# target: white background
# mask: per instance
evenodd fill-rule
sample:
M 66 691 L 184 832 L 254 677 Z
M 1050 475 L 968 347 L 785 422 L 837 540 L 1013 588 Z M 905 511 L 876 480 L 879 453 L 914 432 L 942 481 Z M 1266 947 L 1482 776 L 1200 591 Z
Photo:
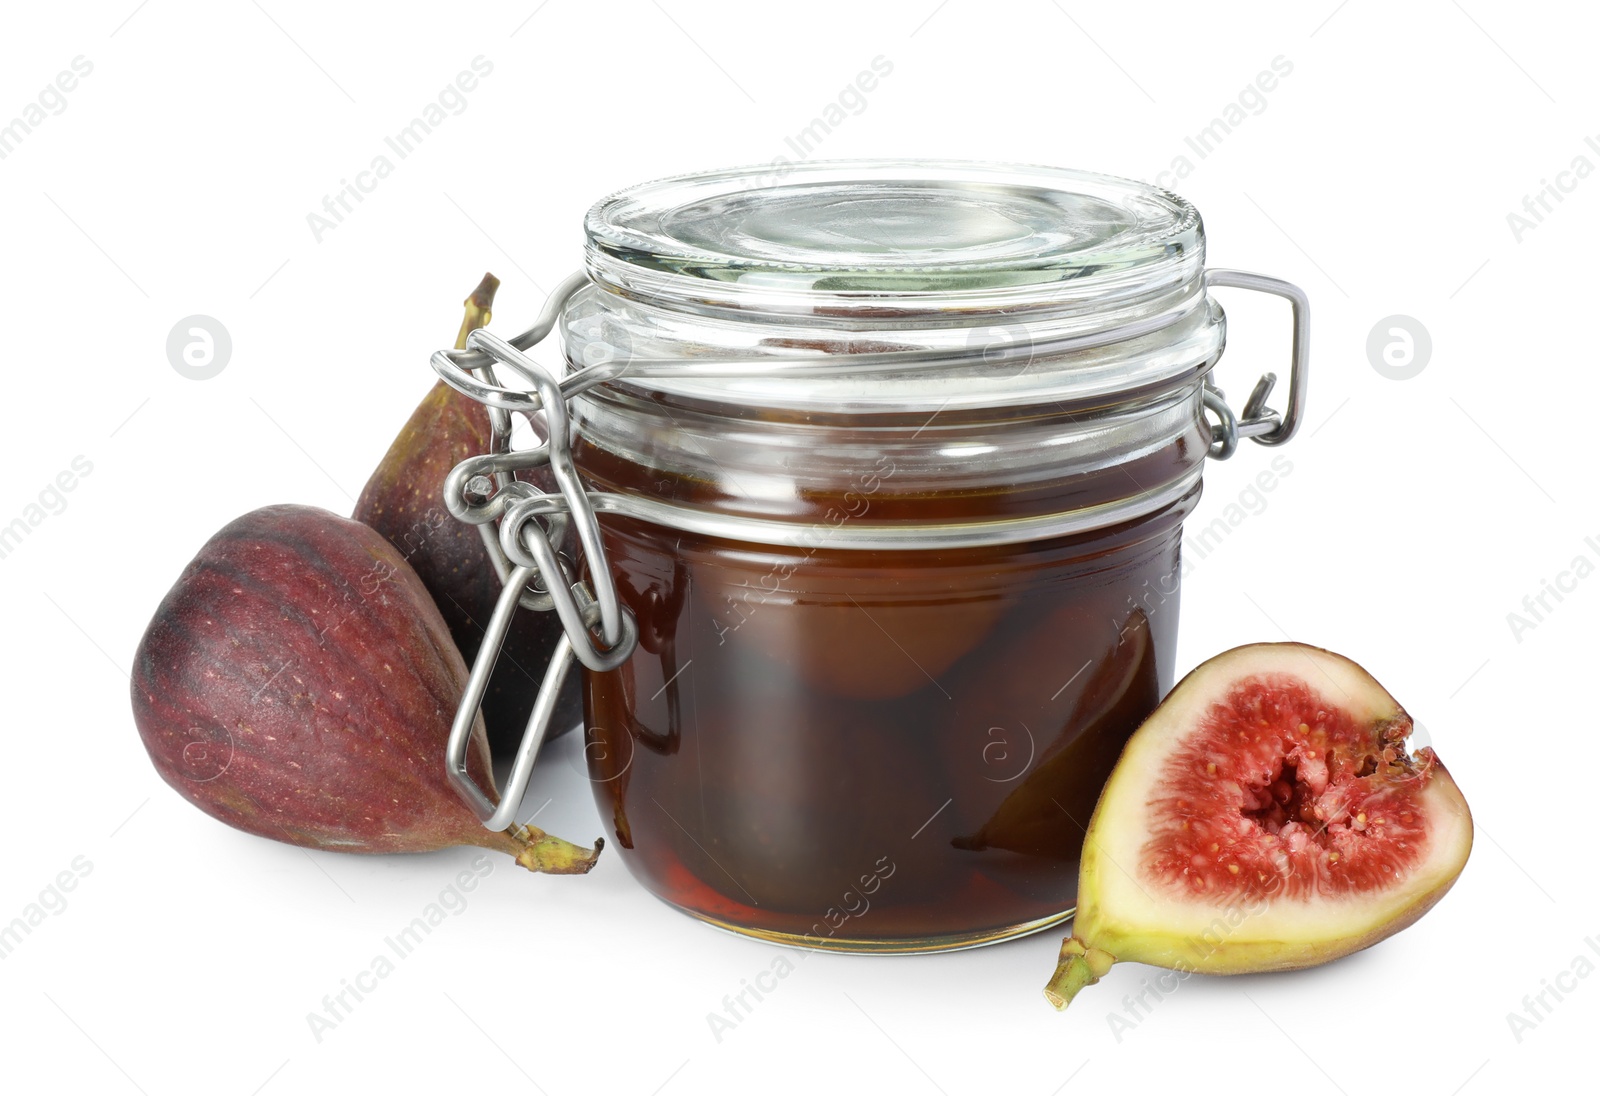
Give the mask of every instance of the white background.
M 81 54 L 94 70 L 0 165 L 6 398 L 0 524 L 11 521 L 79 454 L 94 470 L 1 566 L 10 718 L 0 922 L 17 915 L 78 855 L 93 864 L 68 901 L 0 964 L 0 1084 L 12 1091 L 216 1093 L 367 1091 L 1036 1093 L 1291 1088 L 1297 1092 L 1484 1093 L 1588 1083 L 1600 977 L 1587 978 L 1519 1041 L 1507 1019 L 1600 936 L 1592 852 L 1595 660 L 1600 578 L 1586 578 L 1520 637 L 1506 618 L 1582 555 L 1600 561 L 1600 510 L 1595 499 L 1593 319 L 1600 177 L 1563 176 L 1572 192 L 1519 241 L 1506 216 L 1581 155 L 1600 167 L 1593 18 L 1577 5 L 1510 3 L 1135 4 L 1035 3 L 580 4 L 567 0 L 358 7 L 287 0 L 7 6 L 0 32 L 0 120 L 10 119 Z M 454 336 L 462 297 L 486 268 L 503 278 L 495 329 L 517 332 L 579 258 L 582 212 L 610 189 L 669 173 L 774 159 L 879 54 L 894 70 L 816 151 L 827 157 L 917 155 L 1067 164 L 1153 180 L 1187 154 L 1193 170 L 1174 183 L 1206 216 L 1214 262 L 1294 279 L 1314 300 L 1314 378 L 1307 426 L 1287 451 L 1294 471 L 1186 582 L 1179 670 L 1234 644 L 1290 636 L 1348 653 L 1376 673 L 1424 725 L 1475 809 L 1479 842 L 1458 887 L 1414 929 L 1354 958 L 1304 974 L 1190 981 L 1119 1041 L 1106 1018 L 1151 970 L 1122 966 L 1060 1016 L 1039 995 L 1059 945 L 1056 931 L 981 951 L 920 958 L 811 957 L 718 1043 L 705 1017 L 773 961 L 773 949 L 706 929 L 647 896 L 612 851 L 587 879 L 531 878 L 503 860 L 456 915 L 320 1043 L 305 1020 L 473 859 L 469 851 L 381 859 L 310 853 L 239 834 L 201 815 L 158 780 L 129 717 L 127 667 L 150 612 L 193 551 L 227 520 L 258 505 L 295 500 L 343 512 L 431 379 L 426 356 Z M 479 54 L 494 73 L 342 223 L 317 242 L 305 219 Z M 1232 293 L 1223 383 L 1236 400 L 1287 352 L 1285 310 Z M 577 840 L 603 832 L 569 740 L 543 761 L 526 810 L 551 799 L 539 823 Z M 200 383 L 177 375 L 163 349 L 173 323 L 198 312 L 223 321 L 235 347 L 222 375 Z M 1413 380 L 1387 379 L 1367 361 L 1368 331 L 1398 313 L 1431 331 L 1433 358 Z M 1205 159 L 1185 145 L 1281 54 L 1294 71 Z M 1233 462 L 1208 468 L 1202 523 L 1239 496 L 1270 455 L 1248 443 Z

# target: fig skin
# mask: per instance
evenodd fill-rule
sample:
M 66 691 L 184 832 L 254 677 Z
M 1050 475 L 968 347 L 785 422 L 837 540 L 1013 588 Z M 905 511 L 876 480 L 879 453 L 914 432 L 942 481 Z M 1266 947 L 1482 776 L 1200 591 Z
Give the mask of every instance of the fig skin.
M 454 519 L 442 499 L 445 477 L 461 460 L 490 452 L 491 426 L 486 407 L 440 382 L 436 382 L 398 433 L 362 491 L 351 516 L 382 533 L 408 561 L 433 599 L 465 661 L 471 666 L 502 587 L 478 528 Z M 562 626 L 557 613 L 519 610 L 513 619 L 481 707 L 492 746 L 497 753 L 513 755 L 521 739 Z M 488 324 L 498 279 L 488 273 L 464 304 L 466 310 L 456 347 L 462 348 L 470 331 Z M 579 675 L 575 669 L 567 678 L 548 730 L 551 738 L 583 722 Z M 521 477 L 553 492 L 553 480 L 544 483 L 536 473 L 523 473 Z
M 162 601 L 136 650 L 131 691 L 134 718 L 150 758 L 163 779 L 207 814 L 246 832 L 303 847 L 358 853 L 418 852 L 469 844 L 504 852 L 532 871 L 579 875 L 590 870 L 603 844 L 587 850 L 528 826 L 497 833 L 484 828 L 447 781 L 447 739 L 468 672 L 437 608 L 410 566 L 379 532 L 313 506 L 279 505 L 258 509 L 231 522 L 207 542 Z M 467 754 L 469 774 L 495 798 L 488 748 L 480 716 Z
M 1080 871 L 1079 902 L 1071 936 L 1063 942 L 1055 974 L 1043 992 L 1054 1007 L 1064 1009 L 1079 991 L 1101 979 L 1115 962 L 1132 961 L 1173 969 L 1223 975 L 1286 971 L 1320 965 L 1372 946 L 1413 924 L 1450 890 L 1470 855 L 1473 833 L 1470 811 L 1458 787 L 1430 748 L 1400 762 L 1407 772 L 1420 776 L 1416 806 L 1430 822 L 1427 853 L 1393 885 L 1301 903 L 1280 895 L 1238 899 L 1226 906 L 1208 906 L 1157 892 L 1155 880 L 1141 880 L 1140 846 L 1149 830 L 1150 792 L 1166 757 L 1230 684 L 1266 674 L 1298 676 L 1311 684 L 1332 684 L 1341 697 L 1340 709 L 1372 732 L 1374 742 L 1399 747 L 1413 722 L 1398 702 L 1361 667 L 1343 656 L 1299 643 L 1267 643 L 1235 648 L 1192 670 L 1129 741 L 1089 823 Z M 1244 908 L 1236 926 L 1223 919 Z

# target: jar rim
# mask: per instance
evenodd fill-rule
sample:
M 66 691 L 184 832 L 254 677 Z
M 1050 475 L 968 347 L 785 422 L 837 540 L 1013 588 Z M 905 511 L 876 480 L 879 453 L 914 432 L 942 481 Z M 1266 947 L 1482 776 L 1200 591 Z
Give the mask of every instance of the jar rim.
M 569 371 L 602 364 L 613 370 L 615 384 L 725 410 L 733 418 L 771 413 L 868 415 L 1058 406 L 1093 408 L 1194 383 L 1222 351 L 1226 321 L 1206 290 L 1203 224 L 1190 202 L 1142 182 L 1062 168 L 940 160 L 844 160 L 804 163 L 775 176 L 770 167 L 701 172 L 633 186 L 595 203 L 586 219 L 588 285 L 568 299 L 560 323 Z
M 1203 263 L 1204 229 L 1196 207 L 1175 194 L 1136 180 L 1065 168 L 949 160 L 876 159 L 815 161 L 775 168 L 771 165 L 677 175 L 619 190 L 593 205 L 585 218 L 586 262 L 591 277 L 603 287 L 648 302 L 759 312 L 842 316 L 968 314 L 974 310 L 1096 310 L 1192 278 Z

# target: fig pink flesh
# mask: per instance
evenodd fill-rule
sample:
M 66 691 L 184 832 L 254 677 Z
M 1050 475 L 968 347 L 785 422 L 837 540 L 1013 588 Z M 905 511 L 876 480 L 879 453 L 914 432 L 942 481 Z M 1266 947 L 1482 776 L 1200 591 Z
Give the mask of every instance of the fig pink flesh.
M 1437 762 L 1430 749 L 1408 758 L 1402 745 L 1411 725 L 1405 717 L 1377 726 L 1359 722 L 1301 679 L 1259 676 L 1241 680 L 1207 711 L 1169 757 L 1151 793 L 1151 833 L 1142 851 L 1144 875 L 1188 896 L 1336 896 L 1374 890 L 1409 872 L 1422 858 L 1428 842 L 1428 817 L 1419 800 Z

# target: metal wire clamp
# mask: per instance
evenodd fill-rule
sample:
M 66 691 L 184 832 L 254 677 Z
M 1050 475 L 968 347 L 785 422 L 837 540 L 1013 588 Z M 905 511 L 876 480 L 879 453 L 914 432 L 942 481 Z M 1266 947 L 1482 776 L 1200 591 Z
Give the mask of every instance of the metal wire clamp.
M 626 511 L 621 496 L 587 494 L 572 463 L 567 400 L 620 374 L 624 362 L 600 363 L 557 379 L 523 352 L 549 336 L 569 299 L 589 282 L 580 271 L 563 280 L 550 295 L 532 327 L 509 341 L 480 328 L 469 335 L 466 350 L 438 350 L 430 362 L 445 383 L 487 407 L 491 426 L 491 452 L 462 461 L 446 476 L 445 505 L 456 519 L 477 526 L 503 586 L 452 726 L 447 752 L 447 778 L 488 829 L 504 829 L 512 825 L 555 708 L 558 693 L 575 660 L 599 673 L 614 669 L 630 657 L 638 642 L 638 625 L 631 611 L 620 602 L 601 538 L 596 509 Z M 497 657 L 518 608 L 557 612 L 564 627 L 520 743 L 503 796 L 497 802 L 467 774 L 471 736 Z M 1303 291 L 1286 281 L 1241 270 L 1213 269 L 1205 272 L 1207 288 L 1240 288 L 1282 296 L 1291 303 L 1293 328 L 1287 405 L 1282 414 L 1266 405 L 1278 378 L 1271 371 L 1260 377 L 1241 413 L 1236 414 L 1207 375 L 1202 394 L 1204 408 L 1212 414 L 1210 458 L 1228 459 L 1245 437 L 1270 447 L 1286 443 L 1303 419 L 1309 363 L 1309 300 Z M 1172 312 L 1075 340 L 1092 346 L 1145 335 L 1182 319 Z M 511 413 L 522 413 L 543 430 L 544 443 L 524 451 L 511 448 Z M 549 465 L 559 491 L 552 496 L 517 478 L 516 472 Z M 587 579 L 559 549 L 569 529 L 577 535 Z M 901 365 L 913 355 L 895 352 L 860 356 L 852 365 Z M 627 367 L 646 376 L 681 370 L 683 363 L 635 361 Z M 500 385 L 495 368 L 507 368 L 529 387 L 511 388 Z
M 563 386 L 523 352 L 548 334 L 567 299 L 585 283 L 583 275 L 573 275 L 552 294 L 534 327 L 510 342 L 480 328 L 469 335 L 465 351 L 445 350 L 433 355 L 432 364 L 444 381 L 490 408 L 491 452 L 456 465 L 445 481 L 445 502 L 454 517 L 478 527 L 503 586 L 453 723 L 447 748 L 447 776 L 454 787 L 489 830 L 512 825 L 552 716 L 560 688 L 575 659 L 597 672 L 615 669 L 631 655 L 639 639 L 636 619 L 619 599 L 593 507 L 575 472 L 569 446 L 571 432 Z M 503 796 L 498 803 L 470 777 L 466 764 L 474 725 L 502 645 L 518 608 L 557 612 L 564 627 L 520 743 Z M 511 411 L 542 419 L 544 443 L 521 452 L 511 449 Z M 547 513 L 546 494 L 515 476 L 517 472 L 548 464 L 564 504 L 561 513 Z M 556 549 L 570 525 L 582 550 L 586 578 Z M 495 366 L 511 368 L 533 391 L 503 388 L 496 381 Z

